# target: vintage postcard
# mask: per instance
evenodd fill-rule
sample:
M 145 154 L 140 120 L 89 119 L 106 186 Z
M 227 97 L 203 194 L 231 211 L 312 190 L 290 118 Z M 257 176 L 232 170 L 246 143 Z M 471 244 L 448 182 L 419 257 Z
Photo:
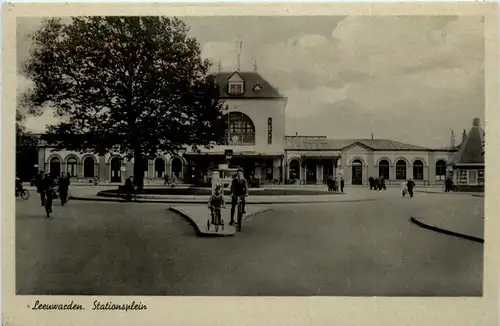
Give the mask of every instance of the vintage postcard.
M 351 325 L 494 325 L 498 323 L 498 212 L 497 189 L 500 179 L 494 167 L 499 140 L 498 5 L 482 3 L 400 4 L 24 4 L 4 6 L 3 115 L 3 325 L 78 325 L 142 324 L 194 325 L 312 325 L 329 323 Z

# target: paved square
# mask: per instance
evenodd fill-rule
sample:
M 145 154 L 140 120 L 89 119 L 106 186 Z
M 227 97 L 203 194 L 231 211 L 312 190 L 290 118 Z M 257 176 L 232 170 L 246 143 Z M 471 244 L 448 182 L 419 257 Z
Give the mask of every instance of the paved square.
M 311 295 L 348 296 L 482 296 L 483 244 L 423 229 L 409 221 L 410 216 L 429 216 L 433 214 L 481 214 L 484 208 L 483 198 L 466 195 L 417 193 L 414 199 L 402 198 L 396 188 L 380 193 L 356 188 L 374 200 L 363 202 L 336 202 L 320 204 L 301 204 L 271 205 L 271 210 L 254 216 L 245 221 L 244 230 L 233 237 L 199 238 L 193 226 L 176 213 L 168 211 L 169 204 L 70 201 L 64 208 L 55 203 L 53 220 L 46 220 L 34 191 L 28 201 L 16 200 L 16 286 L 18 294 L 101 295 L 228 295 L 307 296 Z

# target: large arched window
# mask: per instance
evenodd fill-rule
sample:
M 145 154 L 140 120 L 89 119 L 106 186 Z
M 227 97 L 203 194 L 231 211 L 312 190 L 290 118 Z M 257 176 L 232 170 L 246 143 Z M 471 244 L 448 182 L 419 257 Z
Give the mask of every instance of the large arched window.
M 446 163 L 444 160 L 440 160 L 436 162 L 436 168 L 435 172 L 436 176 L 436 180 L 445 180 L 446 176 Z
M 406 180 L 406 162 L 403 160 L 398 160 L 396 164 L 396 180 Z
M 416 160 L 413 164 L 413 179 L 416 180 L 423 180 L 424 170 L 424 165 L 422 161 L 420 160 Z
M 379 176 L 385 176 L 383 177 L 387 180 L 389 179 L 390 165 L 388 161 L 386 160 L 381 160 L 379 163 Z
M 226 117 L 226 121 L 228 121 L 228 127 L 225 131 L 225 138 L 226 142 L 230 145 L 255 145 L 255 127 L 251 119 L 246 115 L 240 112 L 230 112 Z
M 67 166 L 67 174 L 70 176 L 76 176 L 77 174 L 77 159 L 74 157 L 69 157 L 66 164 Z
M 270 116 L 268 119 L 268 144 L 272 144 L 272 119 Z
M 61 160 L 57 157 L 53 157 L 49 162 L 49 167 L 50 175 L 53 177 L 59 177 L 61 174 Z
M 89 156 L 84 159 L 83 164 L 84 173 L 84 177 L 88 178 L 91 177 L 93 178 L 95 176 L 94 172 L 95 160 L 93 157 Z
M 154 162 L 155 177 L 160 178 L 161 178 L 164 176 L 165 168 L 165 160 L 162 158 L 156 158 Z
M 183 172 L 183 167 L 181 159 L 178 157 L 174 157 L 171 161 L 171 175 L 176 177 L 178 179 L 182 178 Z

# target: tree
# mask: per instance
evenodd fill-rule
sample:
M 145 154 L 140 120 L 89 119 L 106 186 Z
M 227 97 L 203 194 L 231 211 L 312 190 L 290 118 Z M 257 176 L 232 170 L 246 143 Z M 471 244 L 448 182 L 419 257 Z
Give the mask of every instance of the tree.
M 187 145 L 198 151 L 198 146 L 209 147 L 222 141 L 224 128 L 224 105 L 219 99 L 219 91 L 213 74 L 209 74 L 210 62 L 201 59 L 201 51 L 196 39 L 188 36 L 189 27 L 177 18 L 155 17 L 78 17 L 65 24 L 59 19 L 45 19 L 40 30 L 31 35 L 33 50 L 24 67 L 24 74 L 33 80 L 34 89 L 24 95 L 24 102 L 28 103 L 32 114 L 38 114 L 43 106 L 51 106 L 61 119 L 60 124 L 49 126 L 44 139 L 59 149 L 63 149 L 103 154 L 112 151 L 119 152 L 130 159 L 134 158 L 134 180 L 142 189 L 144 174 L 143 161 L 147 158 L 153 158 L 160 152 L 175 154 Z
M 16 174 L 24 181 L 31 179 L 34 175 L 34 165 L 37 164 L 38 157 L 38 153 L 37 149 L 38 141 L 37 137 L 26 131 L 22 123 L 23 123 L 25 117 L 19 109 L 16 112 Z

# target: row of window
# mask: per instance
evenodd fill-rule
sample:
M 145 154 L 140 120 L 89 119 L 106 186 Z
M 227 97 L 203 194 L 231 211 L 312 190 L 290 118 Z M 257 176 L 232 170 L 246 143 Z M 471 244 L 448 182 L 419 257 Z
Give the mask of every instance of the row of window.
M 83 160 L 83 177 L 90 178 L 94 178 L 97 165 L 94 158 L 89 156 Z M 156 177 L 163 177 L 166 169 L 166 161 L 162 158 L 156 158 L 154 161 L 154 169 Z M 77 176 L 78 172 L 77 167 L 79 165 L 75 157 L 70 157 L 66 162 L 66 170 L 65 172 L 71 176 Z M 53 157 L 49 163 L 49 170 L 52 176 L 59 176 L 61 173 L 61 160 L 57 157 Z M 116 157 L 110 160 L 111 171 L 117 174 L 121 170 L 122 162 L 122 158 Z M 180 174 L 177 172 L 182 172 L 182 161 L 178 158 L 174 158 L 172 161 L 172 169 L 173 173 Z M 145 171 L 148 171 L 148 163 L 144 164 Z
M 407 180 L 407 166 L 405 161 L 399 160 L 396 164 L 395 169 L 396 167 L 395 174 L 396 180 Z M 413 164 L 413 179 L 418 180 L 424 180 L 424 165 L 422 161 L 416 160 Z M 436 162 L 435 168 L 436 180 L 444 180 L 446 177 L 446 163 L 443 159 Z M 384 176 L 385 179 L 390 179 L 390 165 L 387 160 L 383 160 L 379 162 L 378 176 Z M 298 160 L 292 160 L 289 167 L 290 171 L 290 178 L 297 179 L 295 178 L 300 178 L 300 164 Z M 362 162 L 358 160 L 352 162 L 353 171 L 359 172 L 358 170 L 362 168 Z

